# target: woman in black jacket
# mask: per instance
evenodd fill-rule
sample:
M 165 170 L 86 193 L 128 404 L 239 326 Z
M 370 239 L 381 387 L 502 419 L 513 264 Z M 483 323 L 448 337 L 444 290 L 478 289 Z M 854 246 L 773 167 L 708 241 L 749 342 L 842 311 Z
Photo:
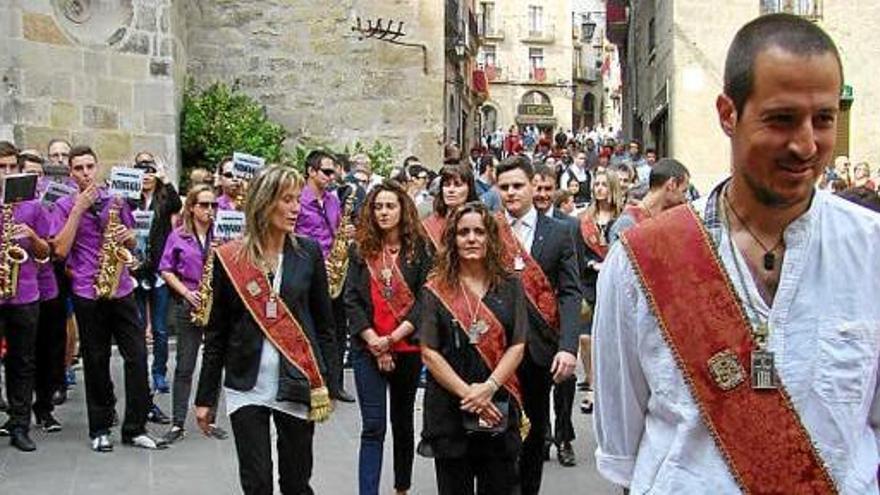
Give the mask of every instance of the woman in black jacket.
M 390 396 L 390 415 L 394 445 L 395 490 L 399 495 L 410 490 L 414 452 L 414 403 L 421 367 L 420 348 L 409 340 L 419 319 L 418 292 L 425 281 L 432 262 L 426 238 L 413 201 L 398 182 L 390 180 L 378 185 L 369 193 L 361 210 L 358 233 L 351 249 L 346 283 L 345 302 L 352 335 L 352 359 L 362 421 L 359 461 L 359 494 L 374 495 L 379 492 L 388 402 L 386 395 Z
M 152 377 L 154 390 L 159 393 L 169 393 L 169 388 L 166 378 L 168 354 L 168 335 L 166 322 L 168 309 L 169 294 L 168 289 L 158 272 L 158 265 L 163 253 L 165 242 L 172 229 L 173 216 L 180 211 L 182 204 L 178 193 L 172 184 L 164 182 L 164 172 L 151 153 L 141 152 L 135 156 L 135 167 L 144 171 L 144 179 L 141 198 L 137 210 L 152 213 L 152 221 L 148 237 L 139 239 L 139 247 L 142 252 L 142 263 L 133 274 L 138 282 L 135 293 L 142 316 L 146 323 L 148 314 L 153 338 L 153 352 Z
M 244 240 L 230 242 L 215 250 L 212 309 L 208 324 L 196 403 L 196 419 L 203 432 L 210 434 L 214 423 L 213 412 L 218 400 L 221 377 L 225 369 L 224 391 L 239 460 L 239 472 L 243 490 L 247 495 L 272 493 L 274 484 L 269 422 L 272 417 L 278 436 L 278 469 L 282 493 L 299 494 L 312 493 L 309 483 L 312 470 L 312 450 L 314 422 L 326 420 L 331 410 L 330 395 L 335 382 L 326 380 L 333 372 L 334 327 L 323 256 L 315 240 L 293 235 L 299 210 L 299 197 L 303 184 L 302 177 L 291 168 L 271 165 L 251 182 L 245 204 L 246 226 Z

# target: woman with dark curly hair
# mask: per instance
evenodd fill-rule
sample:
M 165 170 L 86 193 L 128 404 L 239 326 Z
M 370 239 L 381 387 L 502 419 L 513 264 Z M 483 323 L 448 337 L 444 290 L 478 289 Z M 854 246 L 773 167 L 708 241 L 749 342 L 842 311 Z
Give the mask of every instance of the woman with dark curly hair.
M 390 416 L 393 439 L 395 489 L 398 494 L 407 493 L 411 485 L 414 450 L 414 404 L 421 366 L 419 347 L 411 342 L 410 338 L 419 320 L 420 308 L 416 297 L 427 277 L 432 261 L 427 240 L 412 199 L 397 181 L 388 180 L 376 186 L 369 194 L 361 210 L 358 230 L 350 252 L 344 299 L 352 335 L 351 352 L 362 423 L 359 463 L 359 494 L 378 494 L 381 474 L 388 402 L 386 395 L 390 398 Z
M 445 165 L 440 172 L 440 191 L 434 198 L 434 213 L 423 220 L 423 226 L 428 236 L 434 245 L 436 251 L 440 252 L 442 234 L 448 214 L 457 207 L 467 202 L 479 200 L 477 193 L 473 172 L 469 166 L 459 165 Z
M 528 321 L 524 291 L 521 282 L 505 268 L 498 226 L 486 206 L 479 202 L 470 202 L 456 209 L 450 217 L 443 235 L 443 251 L 422 293 L 422 316 L 419 333 L 423 359 L 430 373 L 424 398 L 424 425 L 419 453 L 434 458 L 438 490 L 441 495 L 475 493 L 475 480 L 481 494 L 510 494 L 517 483 L 516 463 L 521 447 L 521 391 L 515 371 L 523 357 Z

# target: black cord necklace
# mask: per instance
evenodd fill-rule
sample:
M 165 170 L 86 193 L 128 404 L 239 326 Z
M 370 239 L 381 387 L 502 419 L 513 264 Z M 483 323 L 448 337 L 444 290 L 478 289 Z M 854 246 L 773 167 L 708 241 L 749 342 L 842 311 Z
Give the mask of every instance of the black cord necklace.
M 727 206 L 737 219 L 740 224 L 744 227 L 749 234 L 761 247 L 765 252 L 763 256 L 763 268 L 768 271 L 774 271 L 776 264 L 776 258 L 775 251 L 784 243 L 784 237 L 781 235 L 779 240 L 772 248 L 768 249 L 764 243 L 760 239 L 751 229 L 748 225 L 734 208 L 728 197 L 728 192 L 725 188 L 724 195 L 724 200 Z

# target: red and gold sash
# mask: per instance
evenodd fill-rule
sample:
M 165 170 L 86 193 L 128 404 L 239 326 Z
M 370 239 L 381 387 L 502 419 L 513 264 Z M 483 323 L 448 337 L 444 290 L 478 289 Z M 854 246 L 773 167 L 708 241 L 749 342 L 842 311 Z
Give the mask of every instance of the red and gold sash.
M 782 384 L 771 390 L 754 390 L 749 383 L 752 344 L 751 328 L 737 295 L 700 219 L 690 206 L 684 205 L 668 211 L 654 221 L 624 232 L 622 241 L 643 286 L 653 313 L 698 406 L 703 420 L 741 489 L 746 493 L 813 494 L 838 493 L 836 488 Z
M 520 273 L 525 293 L 529 301 L 549 327 L 558 333 L 560 329 L 558 306 L 555 292 L 549 280 L 538 263 L 524 249 L 512 230 L 505 216 L 499 212 L 496 216 L 503 248 L 506 266 L 513 267 L 517 255 L 524 261 L 524 268 Z
M 633 218 L 636 224 L 638 224 L 646 220 L 652 216 L 651 212 L 647 210 L 647 209 L 640 205 L 627 205 L 623 210 L 622 214 L 627 214 Z
M 391 272 L 390 297 L 383 297 L 391 311 L 399 323 L 404 321 L 409 311 L 415 302 L 415 298 L 400 270 L 396 263 L 392 263 L 390 268 Z M 377 255 L 365 260 L 369 270 L 371 278 L 381 287 L 386 287 L 385 281 L 381 275 L 383 268 L 381 260 L 381 255 Z
M 602 259 L 606 257 L 609 247 L 603 240 L 603 235 L 596 224 L 594 218 L 588 213 L 584 213 L 580 222 L 580 231 L 583 239 L 588 248 Z
M 477 351 L 488 368 L 493 371 L 498 365 L 507 349 L 506 334 L 502 325 L 491 310 L 475 295 L 468 290 L 468 296 L 478 302 L 475 318 L 486 322 L 488 326 L 475 345 Z M 425 288 L 432 292 L 456 320 L 467 338 L 467 322 L 471 322 L 471 316 L 465 300 L 458 291 L 439 282 L 437 277 L 433 277 L 425 284 Z M 503 386 L 516 401 L 522 411 L 522 396 L 520 384 L 515 372 L 505 382 Z
M 323 421 L 329 418 L 332 408 L 328 390 L 323 380 L 311 341 L 302 327 L 282 299 L 277 299 L 277 317 L 273 319 L 268 317 L 266 312 L 271 290 L 268 280 L 264 273 L 246 260 L 242 241 L 236 240 L 215 249 L 216 256 L 229 277 L 238 295 L 265 336 L 288 361 L 306 376 L 309 381 L 311 391 L 309 419 L 315 421 Z
M 436 252 L 440 253 L 442 249 L 442 236 L 446 223 L 446 219 L 434 213 L 423 220 L 422 223 L 428 236 L 434 245 Z

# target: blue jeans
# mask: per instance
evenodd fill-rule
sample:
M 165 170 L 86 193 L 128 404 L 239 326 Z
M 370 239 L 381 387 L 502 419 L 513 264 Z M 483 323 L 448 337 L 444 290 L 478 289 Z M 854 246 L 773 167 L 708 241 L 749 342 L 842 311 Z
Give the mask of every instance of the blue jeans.
M 145 321 L 146 312 L 145 308 L 148 301 L 151 309 L 151 321 L 153 340 L 153 354 L 152 375 L 155 381 L 156 376 L 166 377 L 168 356 L 168 342 L 167 319 L 169 296 L 169 290 L 167 285 L 157 286 L 148 291 L 141 288 L 136 289 L 135 294 L 142 319 Z
M 390 401 L 390 416 L 393 440 L 395 489 L 401 491 L 410 490 L 414 452 L 414 405 L 421 364 L 421 358 L 419 352 L 395 354 L 395 370 L 390 373 L 379 372 L 376 360 L 359 339 L 354 337 L 352 344 L 352 361 L 362 422 L 362 427 L 359 457 L 359 495 L 378 495 L 383 457 L 383 448 L 387 422 L 387 411 L 386 388 Z

